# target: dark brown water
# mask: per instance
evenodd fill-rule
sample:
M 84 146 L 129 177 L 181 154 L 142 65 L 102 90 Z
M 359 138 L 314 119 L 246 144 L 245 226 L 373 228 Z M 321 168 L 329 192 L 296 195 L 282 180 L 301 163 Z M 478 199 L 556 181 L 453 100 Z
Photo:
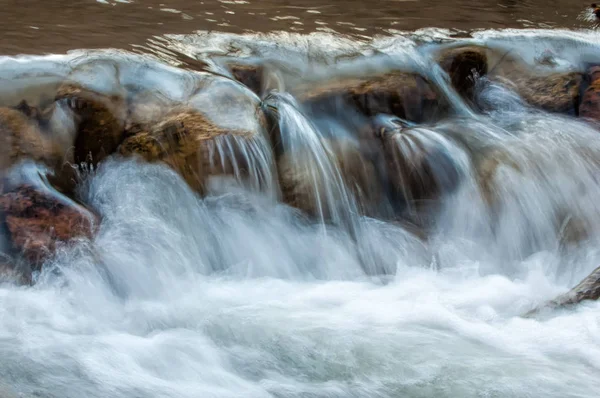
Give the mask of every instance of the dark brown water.
M 201 1 L 179 0 L 90 0 L 69 1 L 65 0 L 30 0 L 27 4 L 14 0 L 2 0 L 0 10 L 0 53 L 7 54 L 64 52 L 75 48 L 103 48 L 112 47 L 126 49 L 146 44 L 152 37 L 172 33 L 192 33 L 199 30 L 237 33 L 279 31 L 293 31 L 307 33 L 317 31 L 333 32 L 356 36 L 391 35 L 400 31 L 410 31 L 426 27 L 433 27 L 463 31 L 478 29 L 523 28 L 590 28 L 590 23 L 577 19 L 588 3 L 575 1 L 493 0 L 476 1 L 468 0 L 437 1 L 427 0 L 374 0 L 368 1 L 346 0 L 262 0 L 209 0 Z

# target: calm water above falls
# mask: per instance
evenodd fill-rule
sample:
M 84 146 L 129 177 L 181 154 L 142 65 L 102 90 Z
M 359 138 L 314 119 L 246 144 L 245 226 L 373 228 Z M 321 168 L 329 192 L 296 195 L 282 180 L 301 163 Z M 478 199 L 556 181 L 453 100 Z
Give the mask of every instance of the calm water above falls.
M 211 397 L 593 397 L 600 395 L 600 302 L 590 302 L 537 319 L 522 318 L 521 314 L 571 288 L 600 264 L 600 161 L 600 140 L 597 126 L 570 115 L 548 113 L 530 106 L 506 86 L 482 79 L 475 89 L 474 105 L 463 101 L 430 55 L 444 43 L 461 40 L 516 54 L 534 68 L 542 57 L 552 56 L 552 71 L 584 71 L 589 63 L 600 63 L 600 37 L 582 14 L 585 6 L 568 2 L 452 2 L 412 1 L 340 2 L 166 1 L 39 2 L 36 6 L 3 3 L 0 50 L 6 55 L 50 53 L 55 55 L 0 59 L 2 106 L 13 105 L 21 93 L 41 103 L 47 92 L 39 86 L 84 70 L 79 77 L 99 91 L 149 89 L 167 99 L 186 99 L 208 113 L 216 123 L 258 129 L 241 104 L 235 113 L 218 105 L 230 93 L 243 93 L 251 104 L 260 100 L 243 88 L 221 84 L 223 59 L 267 59 L 272 63 L 266 89 L 277 89 L 260 104 L 278 123 L 287 168 L 276 167 L 277 151 L 261 138 L 249 142 L 220 140 L 213 149 L 222 157 L 239 152 L 254 173 L 245 186 L 225 178 L 215 178 L 203 196 L 196 194 L 181 177 L 165 166 L 115 158 L 106 160 L 78 186 L 78 198 L 103 216 L 97 237 L 61 250 L 44 267 L 31 288 L 0 284 L 0 397 L 98 398 Z M 326 104 L 317 112 L 302 106 L 304 84 L 308 81 L 390 69 L 420 73 L 430 81 L 450 105 L 442 116 L 410 126 L 408 141 L 394 141 L 402 155 L 411 151 L 411 142 L 438 155 L 431 171 L 445 188 L 426 240 L 392 218 L 399 204 L 384 200 L 361 216 L 361 196 L 344 180 L 345 170 L 332 161 L 338 139 L 364 149 L 351 112 L 341 104 Z M 505 153 L 510 161 L 495 176 L 498 212 L 490 212 L 478 185 L 478 152 L 485 147 Z M 294 183 L 303 199 L 315 201 L 313 218 L 282 202 L 277 177 L 284 172 L 305 177 Z M 585 223 L 587 237 L 565 248 L 564 229 L 556 221 L 566 214 Z M 98 69 L 78 69 L 89 54 L 72 49 L 114 48 L 94 54 Z M 205 75 L 176 68 L 203 66 Z M 113 76 L 101 65 L 115 66 Z

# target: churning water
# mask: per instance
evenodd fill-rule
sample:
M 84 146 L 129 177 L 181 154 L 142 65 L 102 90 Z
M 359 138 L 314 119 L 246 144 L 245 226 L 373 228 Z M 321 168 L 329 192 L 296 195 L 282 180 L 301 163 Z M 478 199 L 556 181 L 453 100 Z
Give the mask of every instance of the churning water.
M 0 286 L 0 397 L 113 398 L 178 397 L 591 397 L 600 395 L 600 303 L 591 302 L 538 319 L 521 318 L 521 314 L 569 289 L 599 265 L 600 222 L 600 141 L 595 127 L 577 119 L 532 110 L 508 89 L 483 81 L 477 92 L 482 114 L 456 112 L 458 116 L 431 126 L 416 126 L 413 135 L 445 154 L 461 177 L 435 212 L 434 230 L 426 244 L 399 224 L 358 216 L 353 196 L 330 159 L 320 126 L 301 111 L 290 94 L 276 94 L 283 144 L 309 153 L 291 162 L 312 176 L 321 214 L 313 219 L 280 202 L 272 191 L 216 180 L 205 197 L 196 196 L 176 173 L 163 166 L 113 159 L 102 164 L 80 189 L 80 197 L 104 217 L 97 238 L 60 251 L 36 278 L 34 287 Z M 590 33 L 479 32 L 477 39 L 511 46 L 527 56 L 552 49 L 561 61 L 577 68 L 588 58 L 600 53 L 598 36 Z M 476 159 L 463 148 L 489 148 L 510 158 L 495 176 L 494 213 L 490 212 L 476 185 Z M 310 54 L 301 52 L 303 45 L 319 54 L 350 52 L 350 44 L 324 35 L 309 42 L 288 40 L 279 47 L 256 40 L 256 48 L 244 48 L 247 52 L 279 51 L 294 63 Z M 404 54 L 417 44 L 409 36 L 371 42 L 378 51 Z M 249 148 L 263 171 L 257 183 L 270 177 L 271 157 L 258 148 Z M 574 242 L 566 237 L 571 221 L 583 224 L 587 236 Z M 219 36 L 217 42 L 252 39 Z M 193 48 L 194 39 L 182 40 L 182 48 Z M 325 225 L 325 210 L 334 215 Z M 442 178 L 448 167 L 434 173 Z

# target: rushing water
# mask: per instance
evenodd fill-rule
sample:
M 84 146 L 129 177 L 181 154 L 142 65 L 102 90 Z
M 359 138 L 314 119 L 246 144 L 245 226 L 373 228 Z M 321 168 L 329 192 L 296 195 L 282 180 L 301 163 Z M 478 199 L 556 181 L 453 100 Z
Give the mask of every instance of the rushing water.
M 34 287 L 0 286 L 0 398 L 161 397 L 592 397 L 600 395 L 600 303 L 591 302 L 538 319 L 524 319 L 521 314 L 569 289 L 596 268 L 600 260 L 600 144 L 598 127 L 568 116 L 553 115 L 528 107 L 514 92 L 484 79 L 476 88 L 480 112 L 473 112 L 449 86 L 447 76 L 431 63 L 429 43 L 450 40 L 450 33 L 436 29 L 363 41 L 331 33 L 279 33 L 238 35 L 214 32 L 169 37 L 173 50 L 220 72 L 224 56 L 264 58 L 282 67 L 272 76 L 280 92 L 273 91 L 262 106 L 276 108 L 282 147 L 291 156 L 289 169 L 309 176 L 304 199 L 317 203 L 314 218 L 283 204 L 275 182 L 276 166 L 265 141 L 221 140 L 212 150 L 222 155 L 241 151 L 255 173 L 246 186 L 216 178 L 205 197 L 200 197 L 170 168 L 110 158 L 87 176 L 78 196 L 104 217 L 96 239 L 61 249 L 36 277 Z M 353 144 L 348 115 L 343 108 L 324 116 L 303 110 L 292 94 L 299 83 L 325 74 L 387 69 L 391 66 L 428 75 L 452 105 L 450 117 L 429 125 L 408 127 L 409 138 L 392 138 L 399 152 L 409 156 L 417 140 L 438 157 L 428 166 L 445 190 L 442 203 L 430 210 L 434 225 L 426 243 L 400 224 L 383 220 L 394 204 L 381 200 L 371 217 L 359 216 L 358 199 L 332 158 L 334 149 L 327 140 L 341 137 Z M 582 70 L 587 62 L 600 62 L 600 37 L 594 31 L 544 30 L 488 30 L 473 33 L 468 40 L 514 51 L 532 63 L 545 53 L 553 55 L 555 68 Z M 171 100 L 196 96 L 197 106 L 204 110 L 219 98 L 190 90 L 195 77 L 150 60 L 140 68 L 138 56 L 109 52 L 122 66 L 77 77 L 108 93 L 121 86 L 152 87 Z M 14 83 L 1 89 L 4 100 L 22 85 L 50 86 L 84 58 L 79 52 L 66 56 L 2 58 L 0 77 Z M 495 174 L 495 212 L 490 211 L 477 186 L 477 151 L 483 148 L 506 154 L 511 159 Z M 574 242 L 566 236 L 572 222 L 583 224 L 587 236 Z M 243 113 L 220 113 L 223 122 L 248 123 Z M 109 2 L 100 6 L 127 7 L 127 2 Z M 170 53 L 157 56 L 177 66 Z

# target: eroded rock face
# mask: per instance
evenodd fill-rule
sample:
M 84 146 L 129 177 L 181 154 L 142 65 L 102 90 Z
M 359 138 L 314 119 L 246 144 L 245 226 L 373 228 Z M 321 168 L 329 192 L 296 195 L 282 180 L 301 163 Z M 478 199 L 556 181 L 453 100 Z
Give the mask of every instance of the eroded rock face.
M 99 218 L 85 208 L 58 194 L 26 184 L 22 184 L 0 196 L 0 210 L 13 251 L 28 262 L 33 269 L 39 269 L 46 259 L 50 258 L 59 244 L 65 244 L 74 239 L 81 238 L 92 239 L 99 222 Z
M 420 122 L 439 118 L 447 113 L 448 107 L 426 79 L 419 75 L 401 72 L 391 72 L 374 76 L 340 78 L 312 84 L 301 89 L 299 100 L 306 106 L 313 109 L 320 110 L 333 106 L 343 105 L 353 107 L 366 116 L 374 116 L 381 113 L 389 114 L 413 121 Z

